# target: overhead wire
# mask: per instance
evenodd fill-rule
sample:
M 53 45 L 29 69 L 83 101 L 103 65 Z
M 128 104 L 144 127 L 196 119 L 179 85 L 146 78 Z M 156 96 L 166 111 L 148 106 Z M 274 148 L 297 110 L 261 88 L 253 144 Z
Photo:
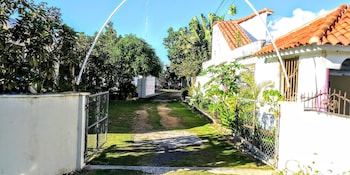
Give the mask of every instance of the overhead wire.
M 145 28 L 146 40 L 148 37 L 148 27 L 149 23 L 148 25 L 149 12 L 148 14 L 149 8 L 149 0 L 146 0 L 146 22 L 145 26 L 146 24 Z
M 225 1 L 226 0 L 222 0 L 215 12 L 215 14 L 217 14 L 219 10 L 222 6 Z
M 222 10 L 223 9 L 229 5 L 228 9 L 226 10 L 229 10 L 231 5 L 232 4 L 234 3 L 234 0 L 232 0 L 232 2 L 233 3 L 228 3 L 231 1 L 227 0 L 222 0 L 217 9 L 215 12 L 215 14 L 219 14 Z

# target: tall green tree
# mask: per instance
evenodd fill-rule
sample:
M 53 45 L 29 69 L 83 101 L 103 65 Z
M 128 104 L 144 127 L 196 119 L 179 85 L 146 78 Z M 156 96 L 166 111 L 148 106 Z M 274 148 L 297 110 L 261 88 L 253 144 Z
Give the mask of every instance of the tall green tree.
M 117 81 L 119 89 L 127 91 L 128 88 L 130 88 L 130 84 L 134 77 L 141 75 L 144 76 L 150 75 L 158 77 L 162 70 L 162 65 L 159 58 L 156 54 L 154 49 L 145 41 L 142 39 L 138 38 L 134 35 L 130 34 L 123 37 L 117 42 L 116 47 L 115 57 L 112 61 L 114 66 L 117 71 Z
M 145 75 L 143 76 L 151 75 L 157 77 L 162 70 L 161 63 L 159 58 L 156 54 L 154 49 L 145 41 L 139 38 L 134 35 L 130 34 L 123 37 L 119 40 L 116 46 L 116 56 L 114 62 L 118 69 L 121 73 L 128 77 L 133 77 L 139 75 Z
M 165 47 L 168 51 L 168 57 L 170 61 L 170 66 L 171 70 L 175 72 L 179 77 L 185 77 L 187 81 L 187 85 L 190 86 L 190 78 L 198 75 L 201 70 L 202 63 L 210 59 L 211 55 L 211 46 L 212 26 L 214 22 L 223 20 L 223 17 L 219 17 L 214 14 L 209 14 L 207 19 L 202 13 L 199 18 L 195 17 L 191 19 L 188 27 L 183 27 L 176 31 L 172 28 L 168 28 L 168 37 L 164 38 L 163 43 Z
M 114 64 L 114 62 L 116 55 L 116 47 L 118 40 L 122 37 L 117 35 L 117 31 L 113 27 L 113 23 L 109 22 L 105 29 L 101 34 L 94 48 L 93 49 L 84 71 L 82 78 L 81 84 L 79 88 L 83 90 L 92 92 L 105 91 L 117 86 L 117 78 L 118 74 L 117 69 Z M 78 38 L 78 45 L 77 50 L 80 56 L 85 58 L 86 55 L 91 46 L 92 43 L 97 34 L 96 32 L 94 36 L 89 36 L 81 33 Z
M 57 67 L 59 67 L 59 58 L 65 47 L 61 47 L 59 40 L 63 38 L 67 38 L 69 34 L 67 27 L 63 25 L 61 21 L 59 9 L 52 7 L 47 7 L 46 3 L 35 4 L 24 0 L 18 1 L 9 1 L 5 0 L 0 2 L 0 20 L 1 24 L 0 31 L 0 69 L 0 92 L 27 92 L 30 86 L 35 88 L 38 92 L 51 91 L 57 91 Z M 6 25 L 10 21 L 14 21 L 14 24 Z M 15 17 L 15 19 L 11 20 L 10 17 Z M 67 36 L 60 36 L 62 34 Z

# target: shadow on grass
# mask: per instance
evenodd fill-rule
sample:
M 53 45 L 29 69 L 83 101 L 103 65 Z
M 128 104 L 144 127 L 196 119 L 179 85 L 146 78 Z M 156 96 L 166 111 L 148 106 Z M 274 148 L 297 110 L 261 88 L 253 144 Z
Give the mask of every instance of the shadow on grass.
M 150 175 L 149 173 L 141 172 L 143 171 L 127 170 L 86 170 L 79 172 L 73 175 Z
M 165 165 L 170 166 L 182 166 L 211 167 L 228 167 L 251 168 L 257 168 L 270 169 L 270 167 L 264 164 L 260 161 L 252 158 L 250 156 L 243 153 L 236 149 L 233 144 L 229 143 L 224 137 L 217 135 L 204 135 L 199 137 L 203 140 L 206 140 L 207 142 L 200 146 L 193 146 L 186 148 L 190 152 L 180 160 L 178 160 L 166 163 Z
M 192 145 L 174 148 L 168 148 L 165 143 L 162 143 L 164 139 L 151 140 L 151 142 L 145 141 L 146 144 L 140 145 L 130 144 L 130 146 L 120 147 L 113 145 L 107 148 L 92 160 L 89 164 L 110 165 L 141 166 L 159 166 L 182 167 L 225 167 L 248 168 L 271 169 L 259 161 L 248 156 L 249 155 L 244 154 L 239 151 L 223 137 L 216 135 L 204 135 L 199 137 L 203 142 L 199 145 Z M 156 143 L 158 144 L 151 144 Z
M 102 165 L 115 165 L 136 166 L 140 166 L 145 165 L 148 161 L 150 159 L 155 155 L 155 152 L 151 150 L 152 148 L 147 146 L 141 147 L 132 146 L 124 147 L 118 147 L 115 145 L 113 145 L 105 149 L 90 161 L 89 164 Z
M 100 153 L 91 160 L 90 164 L 111 165 L 142 166 L 177 166 L 200 167 L 230 167 L 253 168 L 263 168 L 269 169 L 269 167 L 241 152 L 235 149 L 234 145 L 228 142 L 224 136 L 217 132 L 212 131 L 215 129 L 209 121 L 197 114 L 180 102 L 167 102 L 167 106 L 172 110 L 168 115 L 180 117 L 182 126 L 178 128 L 165 129 L 159 125 L 159 116 L 157 110 L 157 105 L 164 102 L 153 102 L 152 99 L 142 99 L 134 101 L 115 101 L 110 103 L 109 114 L 109 135 L 107 147 Z M 150 123 L 153 127 L 152 131 L 174 130 L 181 129 L 197 134 L 199 138 L 203 141 L 201 145 L 182 146 L 175 149 L 167 147 L 166 139 L 152 139 L 144 142 L 148 144 L 134 144 L 132 136 L 132 124 L 133 120 L 136 116 L 135 111 L 142 109 L 146 104 L 149 113 Z M 167 96 L 162 96 L 157 99 L 167 99 Z M 118 144 L 117 146 L 112 144 Z

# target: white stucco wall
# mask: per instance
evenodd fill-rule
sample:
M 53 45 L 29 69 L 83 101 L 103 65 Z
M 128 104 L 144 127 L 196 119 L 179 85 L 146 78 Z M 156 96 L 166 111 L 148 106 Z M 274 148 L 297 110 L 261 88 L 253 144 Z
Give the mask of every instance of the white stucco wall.
M 233 61 L 237 61 L 237 63 L 247 66 L 247 65 L 251 65 L 255 64 L 258 60 L 258 58 L 256 57 L 251 57 L 252 54 L 260 49 L 261 49 L 262 43 L 264 41 L 257 41 L 252 43 L 233 50 L 225 53 L 226 54 L 228 54 L 224 57 L 217 57 L 213 56 L 212 60 L 207 61 L 202 64 L 202 69 L 204 70 L 208 68 L 209 66 L 213 65 L 217 65 L 224 62 L 229 63 Z M 204 88 L 203 85 L 209 81 L 212 77 L 208 75 L 204 75 L 206 76 L 197 76 L 196 81 L 196 85 L 197 87 L 199 82 L 201 86 L 201 90 L 205 89 Z M 260 72 L 265 73 L 265 70 Z
M 74 93 L 70 94 L 40 95 L 0 95 L 0 175 L 60 175 L 84 168 L 84 140 L 85 129 L 84 125 L 85 121 L 85 104 L 87 93 Z
M 313 93 L 322 91 L 326 91 L 329 87 L 328 86 L 328 69 L 340 69 L 341 65 L 343 61 L 350 57 L 350 53 L 348 47 L 330 46 L 318 46 L 313 45 L 282 51 L 281 52 L 282 58 L 285 59 L 297 57 L 299 58 L 298 77 L 298 97 L 304 93 Z M 257 82 L 269 79 L 274 81 L 277 89 L 281 89 L 280 80 L 282 71 L 281 67 L 276 55 L 269 55 L 265 57 L 259 57 L 257 60 L 255 76 Z M 299 100 L 301 98 L 296 98 Z
M 207 60 L 208 63 L 203 63 L 203 68 L 206 68 L 213 64 L 218 63 L 225 62 L 222 60 L 225 60 L 230 59 L 228 58 L 233 56 L 229 53 L 231 53 L 231 49 L 228 44 L 226 40 L 222 34 L 218 26 L 219 25 L 214 25 L 213 29 L 212 46 L 212 53 L 211 58 L 208 62 Z
M 269 15 L 266 13 L 262 13 L 264 14 L 260 14 L 260 15 L 263 20 L 263 23 L 261 20 L 258 16 L 253 17 L 253 18 L 241 23 L 240 24 L 241 27 L 248 33 L 253 37 L 253 41 L 260 40 L 265 40 L 267 35 L 265 28 L 264 23 L 266 24 L 267 16 Z
M 317 92 L 324 91 L 328 89 L 328 78 L 326 63 L 327 62 L 326 58 L 319 53 L 315 53 L 313 54 L 304 54 L 299 57 L 299 66 L 298 87 L 298 98 L 303 93 Z
M 279 135 L 279 152 L 278 169 L 283 171 L 286 167 L 291 171 L 297 172 L 299 170 L 298 165 L 308 171 L 307 166 L 311 167 L 313 171 L 317 170 L 321 172 L 321 174 L 341 174 L 350 170 L 349 158 L 350 156 L 350 142 L 346 139 L 350 130 L 350 118 L 346 118 L 310 111 L 304 112 L 302 103 L 293 103 L 283 102 L 281 105 L 281 113 Z
M 213 37 L 212 52 L 212 56 L 210 60 L 206 62 L 204 62 L 202 66 L 204 70 L 205 69 L 211 65 L 215 65 L 219 64 L 223 62 L 231 62 L 237 59 L 242 58 L 241 61 L 245 60 L 249 60 L 248 56 L 250 56 L 254 53 L 261 49 L 263 44 L 266 41 L 262 40 L 255 41 L 251 43 L 240 47 L 233 50 L 229 47 L 227 42 L 222 34 L 219 29 L 218 25 L 215 25 L 213 29 Z
M 341 68 L 341 64 L 347 59 L 350 58 L 350 46 L 346 46 L 348 47 L 342 47 L 341 46 L 342 50 L 337 50 L 337 47 L 334 48 L 336 49 L 332 51 L 328 51 L 324 53 L 326 58 L 327 58 L 326 64 L 327 68 L 332 69 L 339 69 Z
M 266 59 L 262 58 L 258 58 L 256 62 L 255 71 L 255 80 L 257 84 L 258 84 L 265 81 L 270 81 L 274 82 L 275 88 L 278 89 L 280 88 L 280 64 L 277 60 L 267 61 Z

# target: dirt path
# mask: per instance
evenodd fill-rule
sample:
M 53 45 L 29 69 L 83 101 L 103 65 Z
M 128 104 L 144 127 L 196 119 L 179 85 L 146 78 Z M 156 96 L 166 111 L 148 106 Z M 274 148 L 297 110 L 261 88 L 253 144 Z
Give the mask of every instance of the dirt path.
M 149 124 L 149 115 L 147 111 L 147 107 L 145 106 L 143 106 L 141 110 L 139 110 L 135 111 L 136 116 L 133 120 L 133 123 L 132 128 L 133 128 L 132 132 L 135 133 L 144 133 L 152 130 L 153 127 Z
M 146 146 L 154 150 L 158 154 L 154 156 L 149 166 L 160 166 L 164 163 L 171 161 L 177 160 L 188 154 L 185 150 L 187 146 L 200 145 L 203 143 L 203 140 L 191 133 L 183 130 L 175 130 L 155 131 L 157 132 L 152 131 L 152 127 L 149 123 L 149 115 L 147 111 L 147 106 L 143 106 L 141 110 L 135 111 L 136 116 L 133 121 L 133 137 L 134 145 L 141 147 Z M 167 102 L 161 102 L 157 107 L 158 114 L 161 116 L 160 123 L 165 129 L 169 129 L 182 127 L 181 120 L 180 118 L 174 116 L 170 116 L 171 109 L 167 107 Z
M 167 107 L 167 103 L 161 103 L 161 104 L 157 106 L 158 113 L 161 117 L 161 121 L 160 121 L 162 126 L 163 126 L 167 129 L 179 127 L 183 126 L 181 124 L 181 119 L 177 117 L 170 116 L 169 114 L 171 111 L 171 109 Z
M 133 132 L 134 142 L 144 142 L 142 141 L 152 142 L 156 144 L 162 144 L 159 142 L 169 142 L 167 139 L 173 140 L 171 142 L 177 141 L 181 140 L 181 138 L 197 137 L 191 133 L 183 131 L 176 130 L 172 131 L 164 131 L 152 132 L 153 127 L 149 123 L 149 115 L 147 111 L 147 106 L 143 106 L 141 110 L 135 111 L 136 116 L 133 121 Z M 158 114 L 161 116 L 160 122 L 163 127 L 167 129 L 181 127 L 181 119 L 177 117 L 171 116 L 169 114 L 171 111 L 171 109 L 167 107 L 167 103 L 160 103 L 157 107 Z M 195 139 L 196 144 L 198 144 L 198 139 Z M 180 138 L 176 140 L 173 138 Z M 175 146 L 170 146 L 173 147 Z
M 149 124 L 149 115 L 147 111 L 147 106 L 142 106 L 142 109 L 135 111 L 136 116 L 133 120 L 133 126 L 132 124 L 133 129 L 133 133 L 145 133 L 151 131 L 152 131 L 153 127 Z M 167 107 L 167 103 L 162 103 L 157 106 L 157 109 L 158 113 L 161 117 L 161 118 L 160 122 L 163 127 L 167 129 L 176 128 L 181 127 L 181 119 L 177 117 L 170 116 L 169 114 L 171 111 L 171 109 Z

